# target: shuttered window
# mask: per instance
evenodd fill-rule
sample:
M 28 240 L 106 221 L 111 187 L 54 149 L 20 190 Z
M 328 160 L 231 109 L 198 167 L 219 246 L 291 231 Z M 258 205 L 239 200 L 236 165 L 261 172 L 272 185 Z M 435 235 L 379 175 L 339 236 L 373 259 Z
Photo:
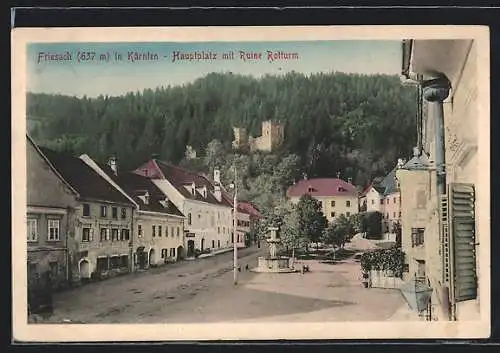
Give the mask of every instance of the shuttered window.
M 440 222 L 441 220 L 440 229 L 440 243 L 441 245 L 439 250 L 442 261 L 442 278 L 443 284 L 449 284 L 450 280 L 450 262 L 449 245 L 450 241 L 449 236 L 449 231 L 448 204 L 448 200 L 447 195 L 442 195 L 440 199 Z
M 454 289 L 455 301 L 459 302 L 467 300 L 475 299 L 477 295 L 477 283 L 475 245 L 475 194 L 474 185 L 470 184 L 464 184 L 454 183 L 449 185 L 448 196 L 449 194 L 449 200 L 450 234 L 452 234 L 453 266 L 454 280 Z

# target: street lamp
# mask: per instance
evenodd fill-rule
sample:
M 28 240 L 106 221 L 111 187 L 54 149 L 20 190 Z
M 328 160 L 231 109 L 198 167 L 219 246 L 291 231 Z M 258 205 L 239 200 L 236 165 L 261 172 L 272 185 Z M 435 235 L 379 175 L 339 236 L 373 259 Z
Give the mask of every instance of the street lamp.
M 230 184 L 230 187 L 234 190 L 233 209 L 233 266 L 233 284 L 237 286 L 238 277 L 237 272 L 238 274 L 238 267 L 237 260 L 238 262 L 237 249 L 237 238 L 236 240 L 237 234 L 236 230 L 237 220 L 237 181 L 236 183 L 237 177 L 237 170 L 235 165 L 234 167 L 235 179 L 233 183 Z
M 424 282 L 417 281 L 416 279 L 412 279 L 401 287 L 400 290 L 403 296 L 411 309 L 420 313 L 426 309 L 427 309 L 433 290 Z

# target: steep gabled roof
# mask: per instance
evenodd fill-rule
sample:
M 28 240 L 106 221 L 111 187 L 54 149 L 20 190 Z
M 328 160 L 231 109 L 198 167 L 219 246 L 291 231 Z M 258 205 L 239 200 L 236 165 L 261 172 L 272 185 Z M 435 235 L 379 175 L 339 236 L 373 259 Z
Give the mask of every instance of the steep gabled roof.
M 215 186 L 204 176 L 177 166 L 175 166 L 166 162 L 158 160 L 153 160 L 159 168 L 161 172 L 170 183 L 177 189 L 179 193 L 186 198 L 221 206 L 232 207 L 232 202 L 228 202 L 223 196 L 219 202 L 215 196 L 214 197 Z M 205 197 L 196 191 L 192 193 L 185 187 L 194 183 L 197 188 L 207 187 L 207 197 Z
M 396 169 L 398 168 L 394 168 L 393 170 L 386 175 L 379 185 L 383 190 L 383 195 L 386 196 L 398 191 L 398 189 L 396 179 Z
M 51 170 L 61 181 L 75 196 L 79 196 L 78 191 L 73 188 L 64 178 L 57 170 L 53 164 L 50 161 L 44 154 L 40 148 L 28 134 L 26 134 L 26 136 L 28 143 L 32 145 L 32 146 L 39 155 L 47 164 Z
M 238 210 L 240 210 L 240 209 L 244 212 L 250 214 L 251 217 L 259 218 L 263 217 L 262 216 L 258 208 L 252 203 L 248 201 L 239 201 L 238 204 Z
M 287 194 L 290 197 L 300 197 L 306 194 L 308 194 L 314 197 L 343 196 L 357 196 L 358 194 L 355 186 L 339 178 L 317 178 L 315 179 L 305 179 L 301 180 L 294 185 L 293 185 L 288 189 Z
M 113 202 L 133 205 L 127 198 L 89 166 L 84 161 L 77 157 L 64 153 L 54 151 L 43 147 L 39 147 L 42 154 L 47 158 L 57 171 L 72 188 L 76 190 L 81 197 L 104 201 Z
M 98 166 L 117 184 L 139 205 L 139 209 L 145 211 L 157 212 L 167 214 L 184 217 L 181 211 L 175 206 L 173 202 L 169 201 L 165 208 L 161 201 L 167 200 L 164 194 L 154 183 L 151 179 L 131 172 L 120 172 L 117 176 L 107 164 L 98 163 Z M 141 197 L 147 192 L 149 196 L 149 200 L 147 205 Z

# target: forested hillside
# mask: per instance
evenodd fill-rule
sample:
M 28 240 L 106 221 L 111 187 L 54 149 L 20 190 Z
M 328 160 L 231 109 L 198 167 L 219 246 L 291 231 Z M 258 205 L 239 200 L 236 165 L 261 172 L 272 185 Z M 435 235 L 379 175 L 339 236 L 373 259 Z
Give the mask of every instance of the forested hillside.
M 112 153 L 116 154 L 122 169 L 133 168 L 156 153 L 159 158 L 179 164 L 184 155 L 186 145 L 191 145 L 203 156 L 209 142 L 216 139 L 222 142 L 222 153 L 229 153 L 233 126 L 246 127 L 253 136 L 259 136 L 261 122 L 269 119 L 279 120 L 285 124 L 285 143 L 273 157 L 279 161 L 284 155 L 298 155 L 298 173 L 310 176 L 335 176 L 339 170 L 343 178 L 352 177 L 357 184 L 364 184 L 374 176 L 389 171 L 398 157 L 407 156 L 415 142 L 416 92 L 414 88 L 402 86 L 398 77 L 382 75 L 370 76 L 337 73 L 306 76 L 295 72 L 282 76 L 266 76 L 260 79 L 233 74 L 218 74 L 212 73 L 185 86 L 161 87 L 116 97 L 80 98 L 57 95 L 29 94 L 27 112 L 30 133 L 37 142 L 45 146 L 78 154 L 85 153 L 98 160 L 105 161 Z

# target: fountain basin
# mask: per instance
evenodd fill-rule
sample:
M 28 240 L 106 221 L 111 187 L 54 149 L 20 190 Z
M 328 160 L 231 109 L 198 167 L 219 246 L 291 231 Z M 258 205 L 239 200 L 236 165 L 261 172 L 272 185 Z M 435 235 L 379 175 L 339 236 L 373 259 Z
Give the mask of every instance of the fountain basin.
M 253 272 L 277 273 L 287 273 L 296 272 L 298 271 L 290 267 L 290 257 L 258 257 L 258 266 L 252 269 Z

